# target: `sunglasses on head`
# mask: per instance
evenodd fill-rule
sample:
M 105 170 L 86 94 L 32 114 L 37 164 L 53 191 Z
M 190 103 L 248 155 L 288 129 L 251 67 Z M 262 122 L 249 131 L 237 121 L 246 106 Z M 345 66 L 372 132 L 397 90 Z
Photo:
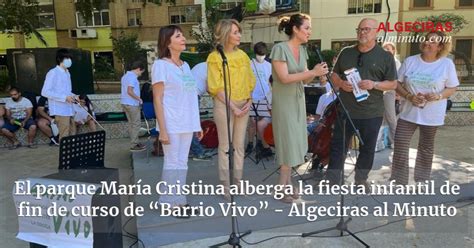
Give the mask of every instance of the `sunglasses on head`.
M 357 65 L 358 67 L 362 67 L 363 65 L 362 57 L 363 53 L 359 53 L 358 57 L 357 58 Z

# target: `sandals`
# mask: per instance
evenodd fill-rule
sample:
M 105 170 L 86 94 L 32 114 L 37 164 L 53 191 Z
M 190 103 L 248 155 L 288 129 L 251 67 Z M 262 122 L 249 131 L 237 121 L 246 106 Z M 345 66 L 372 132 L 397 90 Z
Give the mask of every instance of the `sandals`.
M 9 146 L 9 150 L 14 150 L 22 146 L 22 144 L 20 143 L 16 143 L 18 144 L 13 144 L 10 148 Z

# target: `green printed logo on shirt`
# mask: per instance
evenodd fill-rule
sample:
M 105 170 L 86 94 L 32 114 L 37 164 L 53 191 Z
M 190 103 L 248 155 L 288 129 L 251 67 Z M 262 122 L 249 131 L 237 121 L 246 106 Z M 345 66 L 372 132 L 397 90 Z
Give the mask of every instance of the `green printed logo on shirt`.
M 184 92 L 189 93 L 196 92 L 197 86 L 196 87 L 196 82 L 193 77 L 190 77 L 192 76 L 185 74 L 187 75 L 182 75 L 183 87 Z
M 433 75 L 425 73 L 417 73 L 415 72 L 408 76 L 409 78 L 410 83 L 417 89 L 420 90 L 430 90 L 432 87 L 432 83 L 434 80 Z

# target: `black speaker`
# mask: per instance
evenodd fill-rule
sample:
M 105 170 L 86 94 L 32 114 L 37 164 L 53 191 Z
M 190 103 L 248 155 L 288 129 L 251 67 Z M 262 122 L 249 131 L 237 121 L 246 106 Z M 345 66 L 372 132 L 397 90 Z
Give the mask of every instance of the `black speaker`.
M 309 114 L 315 114 L 315 113 L 319 99 L 322 95 L 326 93 L 326 91 L 325 87 L 305 87 L 305 94 L 306 112 Z

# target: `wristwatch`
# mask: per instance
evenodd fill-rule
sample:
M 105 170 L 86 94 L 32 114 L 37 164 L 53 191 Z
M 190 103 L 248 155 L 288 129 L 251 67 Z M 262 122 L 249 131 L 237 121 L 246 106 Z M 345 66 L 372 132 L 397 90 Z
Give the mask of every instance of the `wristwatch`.
M 380 82 L 375 81 L 374 84 L 373 89 L 377 89 L 377 85 L 378 86 Z

